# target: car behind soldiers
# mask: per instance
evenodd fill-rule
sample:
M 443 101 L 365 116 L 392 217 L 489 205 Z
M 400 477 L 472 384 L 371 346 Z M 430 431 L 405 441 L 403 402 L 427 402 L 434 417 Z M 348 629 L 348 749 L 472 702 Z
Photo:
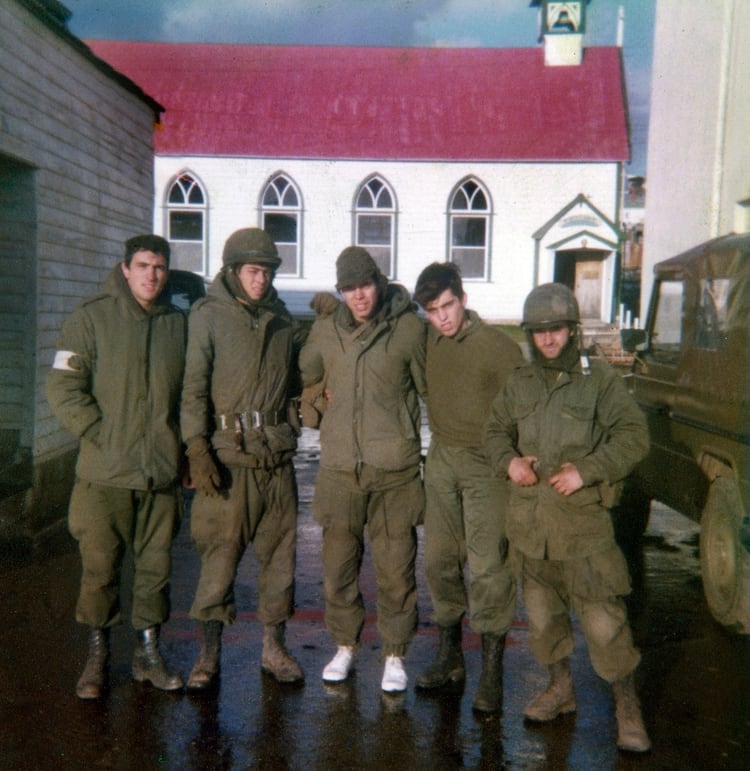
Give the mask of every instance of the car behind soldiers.
M 292 459 L 297 442 L 296 408 L 289 403 L 299 384 L 295 375 L 299 340 L 295 326 L 271 283 L 281 262 L 276 246 L 268 233 L 256 227 L 236 230 L 225 242 L 222 268 L 204 298 L 192 307 L 189 322 L 189 337 L 181 415 L 182 432 L 187 445 L 191 482 L 197 491 L 191 508 L 191 534 L 201 559 L 201 571 L 190 615 L 201 623 L 202 647 L 186 683 L 190 690 L 204 690 L 217 683 L 222 629 L 236 620 L 234 584 L 238 563 L 251 543 L 260 566 L 257 615 L 263 626 L 262 670 L 284 684 L 303 681 L 301 667 L 285 646 L 285 624 L 293 613 L 297 510 L 297 492 Z
M 438 658 L 417 677 L 417 688 L 436 689 L 465 678 L 465 667 L 462 646 L 462 619 L 469 608 L 472 628 L 482 636 L 482 670 L 472 708 L 483 713 L 500 710 L 502 695 L 502 660 L 506 635 L 513 621 L 516 607 L 515 583 L 507 559 L 507 542 L 505 531 L 506 480 L 492 473 L 482 445 L 482 435 L 492 402 L 512 370 L 524 363 L 519 346 L 498 329 L 485 324 L 474 311 L 467 310 L 459 267 L 451 263 L 433 263 L 419 275 L 414 295 L 430 322 L 426 358 L 427 403 L 432 439 L 425 464 L 425 570 L 439 633 Z M 468 601 L 463 569 L 467 562 L 470 574 Z
M 323 671 L 324 682 L 342 682 L 349 676 L 365 619 L 364 603 L 359 587 L 359 572 L 364 552 L 364 532 L 367 527 L 377 583 L 377 616 L 385 664 L 380 688 L 389 694 L 406 690 L 408 677 L 402 664 L 417 624 L 417 595 L 415 564 L 417 547 L 416 528 L 423 516 L 424 496 L 420 473 L 420 409 L 417 394 L 424 392 L 424 322 L 417 317 L 407 289 L 388 282 L 369 253 L 361 247 L 346 247 L 337 259 L 337 287 L 345 301 L 329 316 L 315 322 L 300 358 L 304 384 L 324 382 L 327 404 L 320 426 L 321 457 L 313 504 L 314 519 L 323 527 L 323 558 L 326 626 L 337 646 L 336 654 Z
M 507 527 L 513 561 L 517 563 L 529 624 L 529 644 L 538 663 L 549 668 L 550 684 L 523 710 L 526 719 L 545 722 L 577 709 L 569 660 L 574 644 L 570 615 L 572 609 L 579 618 L 595 672 L 614 687 L 619 749 L 642 753 L 650 748 L 635 690 L 633 674 L 641 657 L 634 647 L 623 596 L 631 590 L 626 560 L 615 542 L 608 508 L 615 504 L 617 485 L 648 452 L 648 434 L 643 416 L 618 375 L 602 360 L 589 360 L 579 349 L 579 307 L 572 292 L 563 284 L 553 283 L 535 287 L 524 302 L 523 323 L 531 344 L 533 361 L 512 374 L 493 405 L 484 437 L 493 468 L 512 482 Z
M 69 511 L 69 528 L 79 545 L 82 564 L 82 575 L 75 619 L 89 627 L 88 657 L 75 691 L 82 700 L 100 698 L 106 683 L 110 629 L 120 622 L 119 587 L 123 555 L 128 547 L 133 553 L 132 623 L 138 634 L 131 674 L 136 681 L 148 681 L 161 690 L 176 690 L 183 686 L 180 676 L 169 673 L 158 648 L 160 625 L 168 619 L 172 542 L 179 526 L 181 511 L 179 475 L 182 451 L 178 427 L 178 409 L 185 357 L 186 319 L 178 309 L 158 302 L 168 277 L 170 245 L 160 236 L 145 234 L 126 241 L 124 261 L 113 269 L 100 294 L 82 303 L 65 324 L 47 384 L 48 401 L 61 422 L 81 441 Z

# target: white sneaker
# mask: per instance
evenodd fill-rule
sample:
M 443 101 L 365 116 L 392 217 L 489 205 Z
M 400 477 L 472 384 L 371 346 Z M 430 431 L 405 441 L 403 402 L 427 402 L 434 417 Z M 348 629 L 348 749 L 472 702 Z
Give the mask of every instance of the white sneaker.
M 341 682 L 347 679 L 353 664 L 354 650 L 353 646 L 339 646 L 334 657 L 323 670 L 322 679 L 327 682 Z
M 387 693 L 398 693 L 406 690 L 408 678 L 403 666 L 403 658 L 396 656 L 387 656 L 385 660 L 384 672 L 381 685 L 382 690 Z

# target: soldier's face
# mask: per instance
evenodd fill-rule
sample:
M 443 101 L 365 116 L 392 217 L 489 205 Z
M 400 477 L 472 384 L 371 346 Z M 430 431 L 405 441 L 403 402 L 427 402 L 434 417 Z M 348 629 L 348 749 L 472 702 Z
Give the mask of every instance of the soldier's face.
M 259 265 L 249 264 L 243 264 L 237 273 L 238 278 L 244 290 L 251 300 L 257 301 L 262 299 L 271 283 L 271 272 L 266 268 Z
M 361 323 L 370 319 L 375 314 L 378 304 L 378 286 L 374 280 L 369 280 L 359 285 L 351 287 L 345 287 L 340 290 L 345 303 L 351 312 L 354 319 L 357 323 Z
M 466 300 L 465 292 L 459 299 L 450 289 L 446 289 L 434 300 L 424 305 L 424 311 L 429 322 L 438 332 L 447 337 L 453 337 L 466 326 L 467 321 L 465 312 Z
M 148 309 L 153 305 L 163 290 L 167 281 L 168 269 L 166 257 L 144 249 L 133 253 L 129 267 L 122 263 L 121 268 L 132 294 L 141 307 Z
M 532 331 L 532 337 L 535 346 L 545 359 L 551 360 L 557 358 L 569 341 L 571 334 L 570 328 L 566 324 L 562 324 L 545 329 Z

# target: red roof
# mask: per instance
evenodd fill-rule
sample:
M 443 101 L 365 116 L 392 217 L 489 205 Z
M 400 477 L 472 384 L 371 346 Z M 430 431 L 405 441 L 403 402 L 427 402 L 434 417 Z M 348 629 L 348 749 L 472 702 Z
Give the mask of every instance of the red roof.
M 544 67 L 542 48 L 415 48 L 284 46 L 87 41 L 94 53 L 134 81 L 167 109 L 154 141 L 158 154 L 239 156 L 292 158 L 483 161 L 621 161 L 629 159 L 628 132 L 619 48 L 611 47 L 586 48 L 581 66 Z

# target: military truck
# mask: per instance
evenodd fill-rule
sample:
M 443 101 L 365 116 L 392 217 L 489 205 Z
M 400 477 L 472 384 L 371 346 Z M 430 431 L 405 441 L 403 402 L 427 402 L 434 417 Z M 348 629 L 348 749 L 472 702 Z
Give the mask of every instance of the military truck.
M 645 329 L 621 331 L 623 348 L 635 354 L 631 370 L 625 377 L 629 389 L 647 417 L 651 442 L 650 454 L 627 481 L 620 511 L 645 527 L 651 500 L 655 499 L 701 523 L 699 549 L 704 592 L 711 615 L 731 630 L 750 634 L 750 526 L 748 518 L 750 419 L 749 331 L 750 323 L 750 234 L 721 236 L 657 264 Z

